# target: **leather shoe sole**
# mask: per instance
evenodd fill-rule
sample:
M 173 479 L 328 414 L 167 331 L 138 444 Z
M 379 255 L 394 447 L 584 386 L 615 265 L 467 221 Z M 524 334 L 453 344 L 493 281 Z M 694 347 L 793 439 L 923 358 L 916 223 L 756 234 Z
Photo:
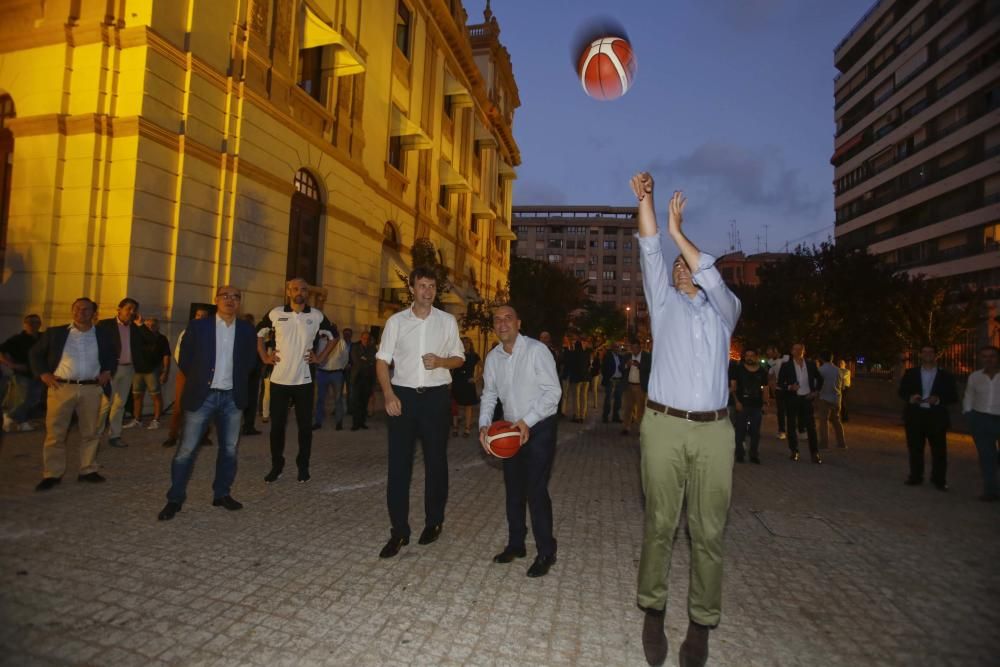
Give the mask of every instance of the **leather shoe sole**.
M 442 531 L 442 527 L 441 523 L 436 525 L 428 526 L 422 531 L 417 544 L 423 545 L 427 545 L 436 541 L 439 537 Z
M 396 556 L 399 552 L 402 546 L 405 546 L 409 544 L 409 537 L 390 537 L 389 541 L 388 541 L 379 553 L 379 558 L 386 559 Z
M 518 558 L 522 558 L 526 557 L 526 548 L 514 549 L 508 548 L 506 548 L 500 553 L 493 557 L 493 563 L 504 564 L 509 563 Z

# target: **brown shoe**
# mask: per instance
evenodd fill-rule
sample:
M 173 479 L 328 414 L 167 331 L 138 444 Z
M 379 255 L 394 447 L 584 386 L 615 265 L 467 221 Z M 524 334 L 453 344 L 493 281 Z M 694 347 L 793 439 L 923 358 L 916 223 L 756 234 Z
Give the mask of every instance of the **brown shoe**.
M 646 610 L 642 636 L 644 654 L 649 665 L 663 665 L 668 653 L 668 642 L 664 630 L 664 621 L 665 615 L 664 611 L 652 611 Z
M 708 647 L 709 627 L 690 621 L 686 637 L 680 648 L 679 657 L 679 667 L 702 667 L 706 664 L 708 656 Z

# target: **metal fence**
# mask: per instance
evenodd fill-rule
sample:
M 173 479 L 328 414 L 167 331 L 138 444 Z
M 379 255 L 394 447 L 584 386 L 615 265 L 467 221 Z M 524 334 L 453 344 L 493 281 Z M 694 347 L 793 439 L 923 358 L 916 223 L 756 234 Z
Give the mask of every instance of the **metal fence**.
M 959 378 L 964 378 L 977 368 L 977 359 L 978 351 L 983 344 L 980 332 L 976 330 L 969 330 L 955 343 L 940 350 L 939 366 L 955 374 Z M 856 364 L 855 375 L 859 377 L 869 377 L 885 379 L 895 379 L 901 376 L 902 370 L 919 364 L 919 349 L 914 349 L 901 354 L 898 364 L 865 364 L 863 359 L 859 359 Z M 1000 347 L 1000 330 L 994 330 L 991 335 L 990 344 Z

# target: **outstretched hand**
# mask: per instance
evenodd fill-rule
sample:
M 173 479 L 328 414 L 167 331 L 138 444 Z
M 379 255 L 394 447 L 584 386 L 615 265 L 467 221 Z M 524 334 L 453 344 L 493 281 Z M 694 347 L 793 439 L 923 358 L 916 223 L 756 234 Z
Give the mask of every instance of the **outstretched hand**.
M 669 206 L 668 230 L 671 234 L 680 232 L 683 221 L 683 213 L 687 203 L 687 198 L 684 196 L 682 191 L 675 191 L 670 201 Z

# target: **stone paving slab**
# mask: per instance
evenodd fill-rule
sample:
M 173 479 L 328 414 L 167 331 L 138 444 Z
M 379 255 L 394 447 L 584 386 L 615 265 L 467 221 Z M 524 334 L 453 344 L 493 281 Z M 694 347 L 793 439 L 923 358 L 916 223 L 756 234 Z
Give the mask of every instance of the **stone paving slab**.
M 126 431 L 127 450 L 102 449 L 100 458 L 108 484 L 77 484 L 72 462 L 62 485 L 47 494 L 32 491 L 40 476 L 41 433 L 7 434 L 0 451 L 0 665 L 642 665 L 641 614 L 635 606 L 635 583 L 642 522 L 637 441 L 591 419 L 583 426 L 563 422 L 552 484 L 559 561 L 542 580 L 524 577 L 530 558 L 503 567 L 490 561 L 506 540 L 502 474 L 471 437 L 450 442 L 451 489 L 444 534 L 433 546 L 405 546 L 399 557 L 383 562 L 376 554 L 389 533 L 385 501 L 385 429 L 379 417 L 367 432 L 333 431 L 331 423 L 315 435 L 311 483 L 298 484 L 288 475 L 272 486 L 261 482 L 269 464 L 265 436 L 244 438 L 234 496 L 247 505 L 240 513 L 210 507 L 214 449 L 202 450 L 183 511 L 171 522 L 155 521 L 167 488 L 171 451 L 159 446 L 165 432 Z M 977 463 L 969 438 L 953 437 L 950 452 L 952 493 L 902 486 L 906 456 L 900 429 L 890 422 L 855 418 L 848 426 L 849 450 L 828 452 L 824 466 L 789 461 L 767 418 L 761 466 L 736 465 L 727 546 L 723 621 L 712 636 L 710 665 L 997 665 L 1000 652 L 1000 505 L 979 504 Z M 671 665 L 686 628 L 685 601 L 690 550 L 681 530 L 670 576 L 671 598 L 667 618 Z M 416 463 L 410 517 L 415 533 L 422 528 L 422 464 Z M 294 425 L 289 426 L 289 450 L 294 453 Z M 68 460 L 75 461 L 75 433 Z

